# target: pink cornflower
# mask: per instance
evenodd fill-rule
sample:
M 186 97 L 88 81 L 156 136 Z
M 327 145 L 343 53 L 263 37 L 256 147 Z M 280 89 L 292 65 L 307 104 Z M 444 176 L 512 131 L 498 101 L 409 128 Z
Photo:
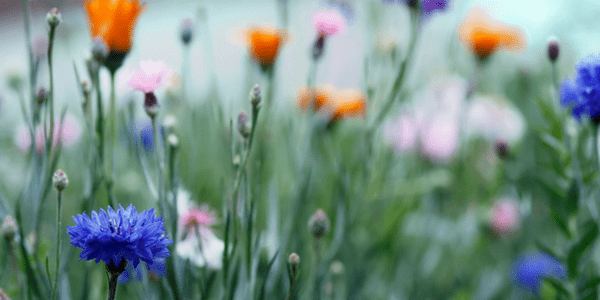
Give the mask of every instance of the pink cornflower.
M 196 207 L 189 208 L 183 215 L 180 219 L 180 227 L 186 228 L 186 231 L 194 230 L 197 228 L 208 228 L 217 222 L 217 220 L 213 213 L 209 210 L 208 206 L 204 205 L 198 208 Z
M 81 136 L 81 130 L 78 124 L 74 118 L 67 116 L 63 122 L 63 126 L 61 131 L 60 125 L 60 121 L 55 122 L 53 135 L 52 148 L 56 147 L 60 141 L 61 145 L 67 148 L 73 147 L 79 140 Z M 24 153 L 28 152 L 32 143 L 30 134 L 27 126 L 23 125 L 17 128 L 14 138 L 16 146 Z M 45 145 L 44 129 L 41 125 L 34 131 L 35 145 L 35 150 L 38 155 L 42 154 L 45 149 L 46 143 Z
M 337 11 L 333 10 L 326 10 L 316 13 L 313 17 L 313 23 L 317 30 L 320 35 L 327 36 L 335 35 L 344 31 L 346 27 L 346 22 L 343 16 L 340 15 Z
M 145 93 L 146 94 L 153 92 L 167 83 L 167 81 L 173 72 L 171 71 L 163 61 L 155 61 L 147 60 L 145 61 L 140 61 L 140 67 L 132 73 L 129 82 L 132 87 Z
M 513 199 L 505 198 L 500 198 L 492 208 L 490 216 L 492 226 L 495 232 L 499 234 L 506 234 L 517 230 L 520 224 L 520 214 L 519 210 L 518 205 Z

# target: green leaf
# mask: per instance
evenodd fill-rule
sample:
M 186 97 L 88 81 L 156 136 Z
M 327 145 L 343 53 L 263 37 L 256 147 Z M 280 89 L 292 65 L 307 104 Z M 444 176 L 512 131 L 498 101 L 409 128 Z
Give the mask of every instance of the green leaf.
M 582 289 L 582 294 L 588 290 L 593 289 L 597 290 L 597 288 L 600 283 L 600 277 L 595 277 L 590 279 L 589 279 L 585 285 Z
M 585 225 L 586 232 L 581 239 L 577 243 L 573 245 L 569 253 L 568 258 L 568 269 L 569 277 L 573 279 L 576 278 L 581 257 L 587 248 L 593 244 L 598 235 L 598 226 L 595 222 L 591 221 Z
M 266 287 L 267 280 L 271 269 L 278 256 L 280 249 L 278 249 L 275 253 L 272 258 L 269 262 L 267 266 L 266 271 L 264 278 L 264 280 L 261 287 L 260 294 L 258 299 L 265 299 Z
M 573 237 L 568 227 L 567 221 L 565 217 L 555 210 L 551 208 L 551 216 L 553 220 L 559 228 L 559 229 L 569 238 Z
M 564 283 L 558 279 L 554 277 L 544 277 L 546 278 L 542 278 L 543 282 L 548 284 L 549 288 L 550 286 L 553 291 L 554 289 L 554 294 L 558 293 L 562 295 L 569 295 L 569 294 L 568 290 L 564 287 Z M 549 291 L 545 291 L 545 287 L 547 290 L 543 283 L 542 290 L 542 295 L 546 296 L 548 292 Z M 543 297 L 545 299 L 551 299 L 555 297 L 548 298 L 544 297 Z
M 567 213 L 570 215 L 576 214 L 578 209 L 579 199 L 580 195 L 579 194 L 579 188 L 575 180 L 573 180 L 569 189 L 567 192 L 565 205 L 566 203 Z
M 548 246 L 538 239 L 534 239 L 536 240 L 534 241 L 538 249 L 550 255 L 559 260 L 563 260 L 564 259 L 563 255 L 559 255 L 555 250 L 553 250 Z

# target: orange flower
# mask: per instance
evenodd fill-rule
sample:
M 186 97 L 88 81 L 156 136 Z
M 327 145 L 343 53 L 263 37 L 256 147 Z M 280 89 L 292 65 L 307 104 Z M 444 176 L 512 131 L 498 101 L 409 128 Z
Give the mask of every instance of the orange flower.
M 461 41 L 465 46 L 469 47 L 474 54 L 481 59 L 486 58 L 500 48 L 508 50 L 519 51 L 525 49 L 525 36 L 520 28 L 513 26 L 491 19 L 488 14 L 480 9 L 474 9 L 461 24 L 458 29 L 458 34 Z
M 146 6 L 138 0 L 128 1 L 130 0 L 86 0 L 84 3 L 84 8 L 86 12 L 92 37 L 98 37 L 102 39 L 111 53 L 127 53 L 131 47 L 131 40 L 136 20 L 138 16 Z
M 334 90 L 333 86 L 329 85 L 325 85 L 315 88 L 310 88 L 305 86 L 301 87 L 297 93 L 296 99 L 301 109 L 306 110 L 312 107 L 316 111 L 317 111 L 334 96 Z
M 325 113 L 331 115 L 331 120 L 334 121 L 344 118 L 354 116 L 364 117 L 366 110 L 366 97 L 362 92 L 351 89 L 336 90 L 330 85 L 325 85 L 312 89 L 304 86 L 299 89 L 296 99 L 300 108 L 306 110 L 313 106 L 315 111 L 320 111 Z
M 262 25 L 260 26 L 253 26 L 247 29 L 244 34 L 250 56 L 256 61 L 260 63 L 263 69 L 269 68 L 275 61 L 280 49 L 288 40 L 288 34 L 284 31 L 269 25 Z

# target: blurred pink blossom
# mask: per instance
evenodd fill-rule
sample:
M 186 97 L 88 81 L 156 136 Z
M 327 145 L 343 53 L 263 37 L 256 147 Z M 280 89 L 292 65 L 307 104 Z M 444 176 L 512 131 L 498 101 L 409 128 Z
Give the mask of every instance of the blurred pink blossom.
M 202 207 L 198 208 L 194 207 L 186 211 L 180 219 L 180 227 L 182 227 L 194 230 L 195 227 L 209 227 L 216 223 L 216 218 L 213 213 L 209 210 L 207 205 L 203 205 Z
M 525 131 L 525 122 L 521 113 L 506 100 L 497 96 L 476 96 L 470 104 L 467 113 L 466 127 L 468 135 L 480 135 L 493 142 L 500 140 L 506 141 L 509 144 L 517 142 L 521 139 Z
M 62 146 L 68 149 L 75 145 L 79 140 L 81 136 L 81 130 L 77 121 L 72 117 L 66 116 L 63 122 L 63 127 L 60 131 L 60 121 L 55 122 L 53 136 L 52 148 L 55 148 L 60 140 Z M 29 130 L 26 125 L 20 125 L 15 132 L 14 140 L 16 145 L 22 152 L 27 153 L 31 146 L 31 138 Z M 43 153 L 45 149 L 45 143 L 44 130 L 43 126 L 38 126 L 34 134 L 35 140 L 35 148 L 38 155 Z
M 452 78 L 442 82 L 436 81 L 432 82 L 419 101 L 418 107 L 409 112 L 402 113 L 398 119 L 387 124 L 384 128 L 384 136 L 394 147 L 397 152 L 402 154 L 410 151 L 418 146 L 421 154 L 432 161 L 441 163 L 450 161 L 459 147 L 461 127 L 459 122 L 462 111 L 462 104 L 466 94 L 466 80 L 459 78 Z
M 515 200 L 508 198 L 500 198 L 492 208 L 490 214 L 491 224 L 495 232 L 499 234 L 507 234 L 514 231 L 518 229 L 520 225 L 520 214 L 518 204 Z
M 149 93 L 152 92 L 166 84 L 168 79 L 173 73 L 163 61 L 155 61 L 148 60 L 144 61 L 140 61 L 140 67 L 132 73 L 129 82 L 132 87 L 145 93 Z
M 341 33 L 345 30 L 346 26 L 346 22 L 343 16 L 334 10 L 326 10 L 316 13 L 313 17 L 313 24 L 317 29 L 319 34 L 321 34 L 325 36 L 329 36 Z

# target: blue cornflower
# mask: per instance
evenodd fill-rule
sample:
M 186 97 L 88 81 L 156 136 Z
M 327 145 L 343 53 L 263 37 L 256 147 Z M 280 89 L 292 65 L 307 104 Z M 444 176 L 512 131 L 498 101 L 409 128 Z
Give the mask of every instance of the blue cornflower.
M 420 6 L 421 12 L 425 15 L 430 15 L 437 11 L 444 11 L 448 6 L 448 0 L 420 0 Z M 403 3 L 411 7 L 415 6 L 419 0 L 383 0 L 383 2 L 388 3 Z
M 151 122 L 144 121 L 140 121 L 135 127 L 132 131 L 133 138 L 136 146 L 141 142 L 142 147 L 147 154 L 153 152 L 154 148 L 153 130 Z M 158 130 L 159 130 L 159 140 L 162 139 L 163 130 L 161 125 Z
M 126 210 L 120 205 L 116 213 L 109 205 L 106 212 L 101 208 L 99 213 L 92 211 L 91 218 L 86 214 L 78 214 L 74 219 L 76 226 L 67 227 L 67 232 L 71 237 L 71 244 L 83 249 L 80 255 L 80 259 L 103 261 L 108 265 L 112 262 L 117 265 L 124 259 L 133 263 L 133 268 L 137 267 L 141 260 L 151 265 L 159 258 L 165 258 L 169 256 L 168 245 L 172 243 L 165 234 L 164 224 L 161 217 L 156 217 L 154 209 L 146 210 L 138 214 L 135 207 L 131 204 Z
M 564 278 L 566 275 L 565 267 L 562 263 L 553 257 L 543 252 L 527 255 L 526 255 L 518 259 L 513 265 L 512 275 L 514 283 L 528 290 L 537 296 L 543 277 L 551 277 Z
M 574 79 L 566 79 L 561 86 L 561 105 L 572 108 L 572 113 L 575 118 L 579 119 L 583 116 L 588 117 L 595 121 L 600 121 L 600 55 L 590 55 L 580 61 L 576 66 L 576 73 Z

